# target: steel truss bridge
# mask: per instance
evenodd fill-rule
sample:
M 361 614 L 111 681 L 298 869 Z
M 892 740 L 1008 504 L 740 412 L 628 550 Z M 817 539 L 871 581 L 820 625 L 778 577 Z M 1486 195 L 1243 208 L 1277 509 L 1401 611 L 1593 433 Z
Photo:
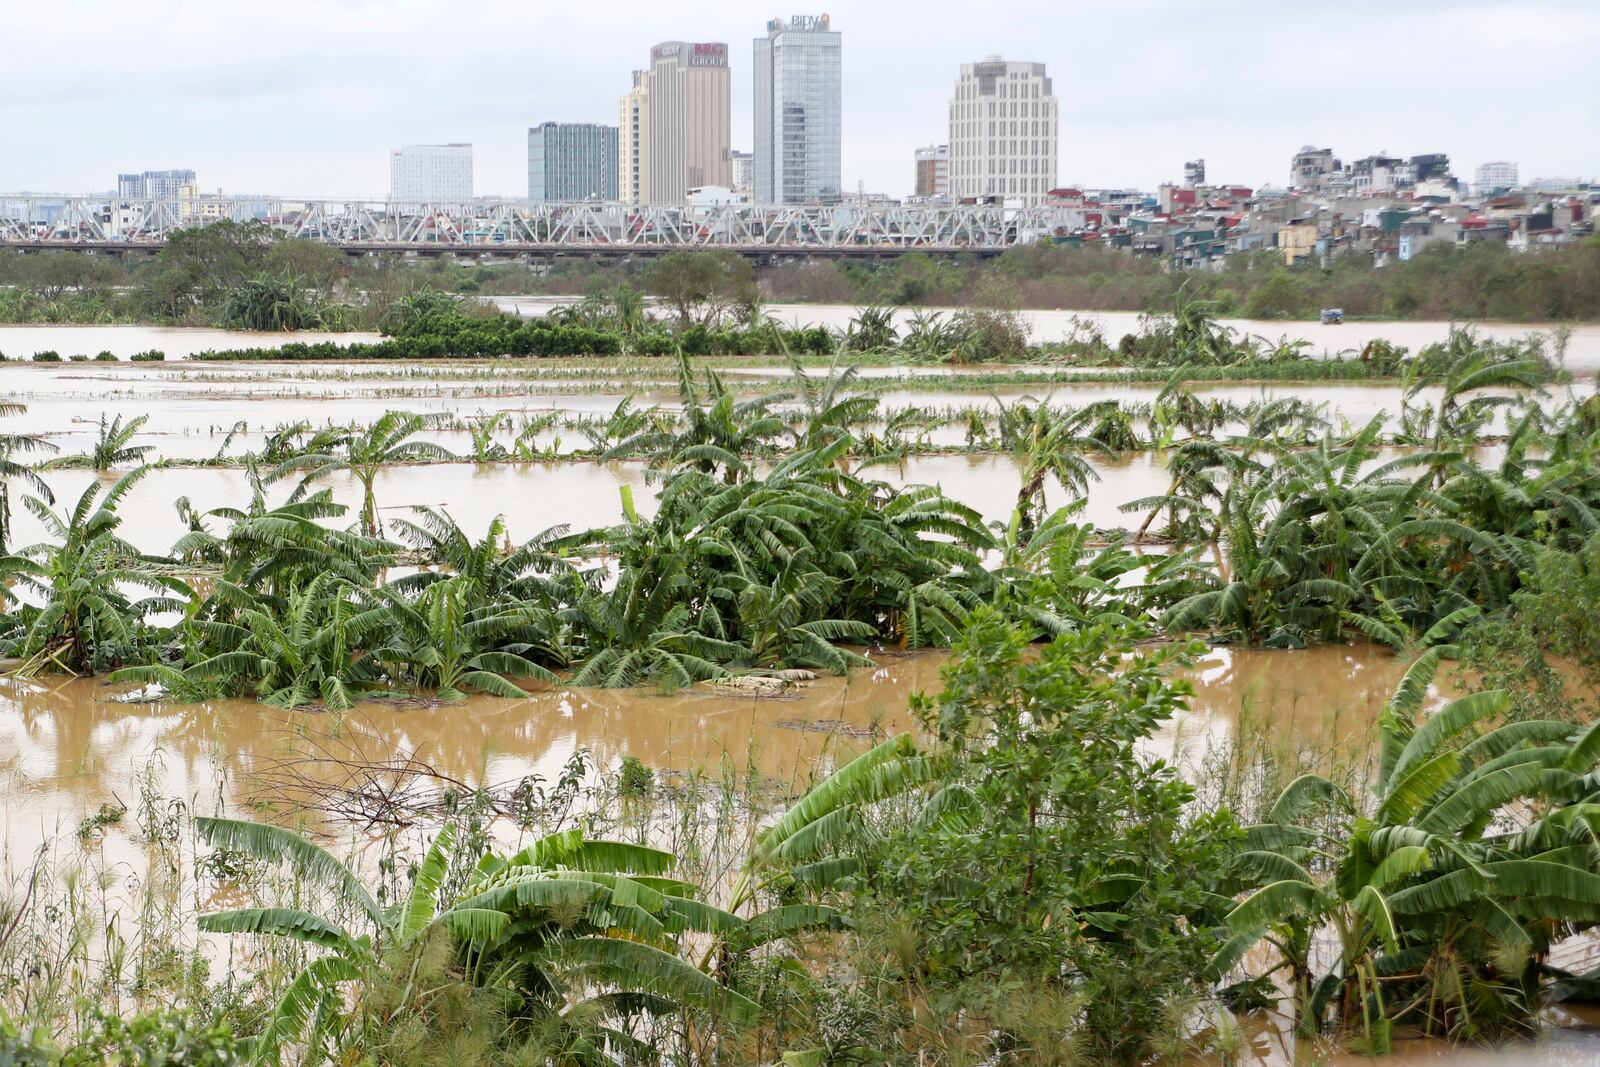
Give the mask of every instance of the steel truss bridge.
M 404 204 L 383 201 L 252 198 L 202 198 L 194 200 L 131 200 L 0 193 L 0 244 L 27 250 L 65 248 L 114 253 L 156 250 L 173 233 L 226 220 L 241 223 L 261 221 L 286 238 L 318 241 L 339 247 L 354 255 L 383 252 L 488 256 L 588 255 L 649 256 L 687 248 L 725 249 L 761 257 L 808 256 L 894 256 L 910 250 L 993 255 L 1013 246 L 1082 230 L 1086 221 L 1083 209 L 1059 206 L 1005 207 L 999 205 L 901 206 L 629 206 L 618 203 L 553 203 L 497 202 Z

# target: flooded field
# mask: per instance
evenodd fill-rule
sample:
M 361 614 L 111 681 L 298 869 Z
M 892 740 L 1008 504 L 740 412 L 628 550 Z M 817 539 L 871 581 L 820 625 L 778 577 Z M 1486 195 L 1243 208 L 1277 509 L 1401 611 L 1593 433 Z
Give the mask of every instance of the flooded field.
M 362 703 L 346 713 L 289 713 L 239 699 L 182 704 L 132 699 L 130 688 L 92 679 L 0 676 L 0 798 L 8 807 L 1 865 L 12 873 L 45 840 L 136 868 L 139 848 L 123 836 L 78 844 L 75 828 L 101 810 L 128 808 L 151 783 L 195 813 L 230 812 L 293 820 L 306 801 L 287 781 L 341 789 L 341 764 L 306 762 L 309 754 L 380 764 L 401 755 L 428 767 L 433 785 L 504 786 L 527 779 L 553 782 L 578 750 L 608 770 L 630 755 L 663 772 L 717 774 L 725 764 L 753 770 L 784 793 L 800 789 L 881 736 L 918 728 L 906 707 L 910 693 L 938 691 L 943 654 L 869 650 L 877 666 L 817 679 L 776 698 L 704 684 L 679 693 L 532 685 L 526 698 L 409 699 Z M 174 505 L 181 497 L 201 512 L 247 500 L 248 478 L 236 458 L 289 424 L 369 423 L 393 408 L 468 420 L 503 413 L 519 420 L 546 414 L 605 418 L 625 399 L 671 411 L 678 407 L 675 370 L 667 361 L 369 364 L 0 364 L 0 398 L 28 405 L 0 430 L 43 435 L 67 456 L 91 449 L 102 418 L 151 417 L 134 442 L 182 464 L 153 470 L 121 501 L 122 535 L 140 551 L 164 554 L 187 529 Z M 1237 749 L 1292 752 L 1362 770 L 1370 761 L 1377 717 L 1408 663 L 1385 648 L 1356 644 L 1291 652 L 1210 648 L 1187 673 L 1196 695 L 1146 746 L 1203 786 L 1220 758 Z M 582 529 L 620 522 L 625 488 L 646 518 L 655 512 L 657 487 L 644 463 L 559 457 L 589 443 L 573 430 L 547 429 L 533 439 L 549 459 L 390 465 L 373 483 L 381 519 L 403 518 L 414 505 L 445 509 L 475 538 L 499 515 L 518 542 L 556 525 Z M 863 378 L 886 410 L 993 411 L 1027 396 L 1076 407 L 1102 400 L 1149 404 L 1159 385 L 993 381 L 1009 372 L 1049 375 L 1048 368 L 869 368 Z M 1010 517 L 1022 478 L 1012 455 L 948 451 L 869 465 L 861 473 L 896 485 L 935 484 L 994 524 Z M 276 343 L 277 336 L 113 327 L 0 328 L 0 350 L 14 357 L 30 348 L 127 354 L 156 346 L 175 358 L 211 347 Z M 1401 391 L 1391 384 L 1195 385 L 1196 395 L 1239 405 L 1292 397 L 1322 406 L 1335 429 L 1399 410 Z M 1142 519 L 1120 505 L 1167 491 L 1167 453 L 1153 449 L 1091 459 L 1096 476 L 1080 520 L 1104 528 L 1135 528 Z M 1562 1015 L 1549 1043 L 1522 1055 L 1464 1053 L 1431 1043 L 1403 1043 L 1392 1063 L 1600 1063 L 1586 1017 Z M 1331 352 L 1377 334 L 1414 347 L 1443 337 L 1447 324 L 1354 324 L 1338 328 L 1255 323 L 1249 332 L 1298 331 Z M 760 361 L 727 368 L 726 379 L 740 396 L 781 389 L 789 368 Z M 1245 1033 L 1238 1063 L 1295 1063 L 1280 1026 Z M 61 509 L 118 474 L 61 468 L 46 474 Z M 1592 393 L 1589 371 L 1600 366 L 1600 327 L 1573 332 L 1566 362 L 1584 375 L 1572 393 Z M 362 495 L 354 476 L 342 472 L 318 481 L 352 511 L 329 525 L 351 523 Z M 28 544 L 45 533 L 13 488 L 12 545 Z M 472 449 L 466 429 L 432 428 L 421 436 L 461 455 Z M 1036 340 L 1074 328 L 1066 312 L 1033 312 Z M 952 450 L 964 447 L 965 424 L 953 416 L 925 439 Z M 800 323 L 847 319 L 850 309 L 776 308 Z M 1100 315 L 1100 327 L 1112 334 L 1133 328 L 1132 316 Z M 1052 479 L 1046 493 L 1049 509 L 1070 501 Z M 269 486 L 269 503 L 285 500 L 293 482 Z M 1455 682 L 1443 679 L 1431 702 L 1455 695 Z M 1519 337 L 1528 329 L 1494 326 L 1486 332 Z M 1332 1050 L 1316 1062 L 1354 1063 Z M 196 467 L 225 453 L 230 463 Z
M 137 690 L 92 679 L 0 677 L 0 793 L 11 811 L 5 834 L 14 855 L 27 855 L 39 841 L 66 832 L 107 803 L 129 804 L 147 767 L 158 766 L 167 794 L 188 799 L 196 811 L 283 804 L 254 775 L 317 738 L 329 748 L 375 756 L 412 753 L 447 778 L 474 785 L 505 784 L 533 775 L 552 782 L 575 751 L 585 749 L 601 767 L 613 767 L 629 754 L 656 768 L 715 773 L 723 756 L 798 788 L 879 737 L 918 728 L 906 705 L 912 692 L 938 692 L 943 653 L 877 653 L 877 666 L 842 677 L 824 676 L 783 697 L 756 697 L 706 686 L 672 696 L 646 691 L 540 687 L 521 702 L 480 696 L 453 703 L 363 704 L 344 714 L 283 712 L 244 701 L 128 702 Z M 1198 690 L 1187 713 L 1175 719 L 1153 740 L 1152 752 L 1198 772 L 1207 757 L 1249 730 L 1252 740 L 1293 738 L 1308 751 L 1365 755 L 1376 717 L 1406 666 L 1384 648 L 1321 648 L 1295 653 L 1215 648 L 1187 672 Z
M 1373 339 L 1385 339 L 1413 350 L 1446 339 L 1452 324 L 1447 322 L 1389 321 L 1348 321 L 1337 326 L 1305 321 L 1222 319 L 1220 324 L 1247 336 L 1258 336 L 1274 343 L 1283 338 L 1307 340 L 1314 355 L 1331 355 L 1360 349 Z M 1030 328 L 1030 339 L 1035 342 L 1065 341 L 1089 329 L 1103 333 L 1113 344 L 1123 335 L 1139 331 L 1141 315 L 1135 312 L 1024 309 L 1019 313 Z M 1569 368 L 1600 369 L 1600 325 L 1565 327 L 1557 324 L 1473 323 L 1481 335 L 1499 340 L 1519 338 L 1535 332 L 1550 334 L 1562 329 L 1568 333 L 1567 359 Z M 764 309 L 783 326 L 822 325 L 841 330 L 847 328 L 858 309 L 847 305 L 769 304 Z M 543 316 L 567 301 L 559 298 L 491 297 L 497 307 L 531 317 Z M 894 308 L 896 325 L 903 325 L 913 313 L 935 311 L 954 315 L 960 308 Z

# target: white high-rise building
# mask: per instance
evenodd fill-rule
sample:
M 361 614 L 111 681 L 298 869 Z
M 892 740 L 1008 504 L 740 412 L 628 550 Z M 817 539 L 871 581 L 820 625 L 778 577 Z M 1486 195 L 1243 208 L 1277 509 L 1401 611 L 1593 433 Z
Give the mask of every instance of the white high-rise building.
M 766 36 L 754 39 L 754 191 L 756 203 L 764 205 L 797 205 L 839 202 L 842 195 L 842 36 L 831 28 L 828 14 L 769 20 Z
M 445 203 L 467 203 L 473 198 L 473 174 L 472 145 L 452 143 L 431 145 L 406 145 L 391 152 L 391 173 L 390 200 L 402 204 Z
M 1515 189 L 1519 183 L 1518 165 L 1513 162 L 1499 161 L 1481 163 L 1476 170 L 1473 192 L 1478 195 L 1484 195 L 1497 190 Z
M 1031 204 L 1042 202 L 1056 183 L 1058 159 L 1059 108 L 1043 63 L 1008 61 L 992 55 L 981 62 L 962 65 L 949 110 L 950 140 L 950 194 L 957 199 L 991 196 Z
M 624 203 L 634 207 L 650 202 L 650 114 L 648 84 L 649 71 L 635 70 L 632 74 L 632 88 L 619 102 L 619 196 Z

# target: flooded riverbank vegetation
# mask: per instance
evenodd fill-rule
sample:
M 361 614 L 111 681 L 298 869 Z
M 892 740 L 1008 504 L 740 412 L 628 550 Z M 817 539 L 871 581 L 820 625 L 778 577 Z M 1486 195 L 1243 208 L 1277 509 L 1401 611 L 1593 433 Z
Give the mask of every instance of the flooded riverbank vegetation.
M 1422 704 L 1441 649 L 1417 661 L 1382 714 L 1375 766 L 1270 768 L 1287 786 L 1219 808 L 1145 745 L 1189 697 L 1171 670 L 1195 649 L 1147 643 L 1142 627 L 1106 618 L 1039 644 L 1040 632 L 985 606 L 970 615 L 938 691 L 912 701 L 921 729 L 887 739 L 796 794 L 728 762 L 712 778 L 656 773 L 635 761 L 594 777 L 579 760 L 561 779 L 458 792 L 420 774 L 402 789 L 348 796 L 358 824 L 333 823 L 320 846 L 301 832 L 233 814 L 203 815 L 164 793 L 153 768 L 129 810 L 109 809 L 77 830 L 83 842 L 41 852 L 12 877 L 0 946 L 0 1047 L 20 1063 L 169 1062 L 959 1064 L 1001 1057 L 1030 1065 L 1241 1061 L 1260 1051 L 1248 1031 L 1277 1018 L 1282 1041 L 1331 1056 L 1343 1045 L 1378 1054 L 1425 1033 L 1475 1043 L 1533 1033 L 1544 1005 L 1589 997 L 1595 978 L 1553 963 L 1553 947 L 1600 919 L 1600 880 L 1591 855 L 1600 731 L 1568 720 L 1505 719 L 1506 693 L 1484 690 L 1425 714 Z M 147 873 L 133 877 L 102 866 L 95 840 L 121 832 L 141 843 Z M 296 802 L 280 789 L 270 810 L 303 819 L 340 804 L 339 789 Z M 1252 755 L 1223 749 L 1206 762 L 1259 776 Z
M 122 710 L 290 717 L 282 752 L 212 762 L 224 784 L 168 796 L 159 764 L 5 865 L 0 890 L 0 1057 L 22 1062 L 929 1065 L 1259 1062 L 1292 1048 L 1314 1056 L 1387 1052 L 1418 1040 L 1481 1043 L 1536 1038 L 1559 1006 L 1600 1000 L 1600 970 L 1576 951 L 1600 919 L 1600 727 L 1595 726 L 1600 585 L 1600 406 L 1542 342 L 1490 343 L 1463 331 L 1414 355 L 1381 348 L 1344 362 L 1390 379 L 1396 410 L 1355 418 L 1298 396 L 1222 402 L 1189 385 L 1192 374 L 1295 363 L 1217 326 L 1214 309 L 1189 293 L 1131 352 L 1096 356 L 1158 377 L 1153 399 L 894 406 L 854 356 L 906 342 L 892 317 L 864 308 L 848 333 L 747 381 L 681 341 L 721 334 L 728 293 L 683 302 L 660 403 L 472 417 L 389 410 L 361 419 L 228 432 L 216 455 L 231 494 L 174 501 L 182 532 L 165 551 L 134 542 L 123 509 L 166 466 L 140 417 L 102 417 L 81 451 L 21 429 L 0 439 L 0 659 L 17 686 L 91 685 Z M 836 719 L 827 747 L 783 778 L 725 751 L 710 773 L 631 757 L 597 767 L 580 751 L 556 779 L 434 768 L 403 743 L 356 755 L 360 705 L 418 717 L 527 706 L 540 693 L 714 694 L 772 703 L 920 648 L 949 656 L 892 732 Z M 1194 662 L 1218 649 L 1273 649 L 1289 675 L 1307 658 L 1349 642 L 1375 643 L 1403 678 L 1372 719 L 1330 746 L 1241 717 L 1188 758 L 1164 750 L 1209 678 Z M 472 526 L 397 494 L 424 464 L 578 463 L 550 439 L 558 429 L 581 435 L 583 471 L 633 463 L 608 523 L 574 528 L 559 497 L 541 503 L 542 533 Z M 420 297 L 386 344 L 450 333 L 449 349 L 651 325 L 614 292 L 601 309 L 530 327 Z M 937 487 L 887 479 L 908 456 L 938 447 L 1000 454 L 1017 474 L 1000 511 L 980 511 Z M 1083 519 L 1102 466 L 1134 452 L 1163 464 L 1161 491 L 1121 502 L 1122 528 Z
M 427 288 L 468 297 L 534 295 L 577 297 L 622 290 L 641 311 L 645 293 L 669 304 L 687 287 L 715 280 L 740 303 L 753 297 L 779 302 L 938 307 L 1164 311 L 1185 287 L 1229 314 L 1258 319 L 1308 320 L 1325 307 L 1341 307 L 1349 316 L 1400 319 L 1590 322 L 1600 320 L 1599 239 L 1589 239 L 1571 248 L 1516 253 L 1484 241 L 1459 249 L 1435 246 L 1407 261 L 1376 267 L 1368 255 L 1341 255 L 1328 263 L 1286 267 L 1276 252 L 1234 255 L 1224 271 L 1194 275 L 1167 271 L 1159 261 L 1096 248 L 1038 245 L 1013 249 L 996 258 L 939 257 L 913 252 L 882 263 L 810 261 L 728 268 L 719 253 L 683 253 L 668 271 L 649 260 L 609 266 L 576 258 L 536 271 L 523 264 L 462 263 L 443 257 L 424 264 L 394 257 L 353 257 L 313 241 L 282 239 L 267 226 L 224 223 L 176 233 L 148 263 L 62 251 L 0 254 L 0 323 L 89 323 L 138 322 L 264 330 L 378 329 L 394 301 Z

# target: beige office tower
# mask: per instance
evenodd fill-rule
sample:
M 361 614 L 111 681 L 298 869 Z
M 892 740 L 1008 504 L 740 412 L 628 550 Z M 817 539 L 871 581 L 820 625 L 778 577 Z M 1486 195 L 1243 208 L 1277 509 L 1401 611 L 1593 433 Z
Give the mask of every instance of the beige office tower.
M 652 63 L 646 86 L 648 101 L 648 189 L 645 202 L 671 204 L 687 202 L 689 190 L 711 186 L 731 188 L 733 180 L 731 154 L 731 86 L 727 44 L 717 42 L 665 42 L 652 49 Z
M 650 122 L 650 104 L 648 90 L 649 71 L 637 70 L 632 73 L 633 83 L 631 90 L 621 98 L 619 113 L 619 197 L 627 205 L 636 206 L 650 202 L 649 138 Z

